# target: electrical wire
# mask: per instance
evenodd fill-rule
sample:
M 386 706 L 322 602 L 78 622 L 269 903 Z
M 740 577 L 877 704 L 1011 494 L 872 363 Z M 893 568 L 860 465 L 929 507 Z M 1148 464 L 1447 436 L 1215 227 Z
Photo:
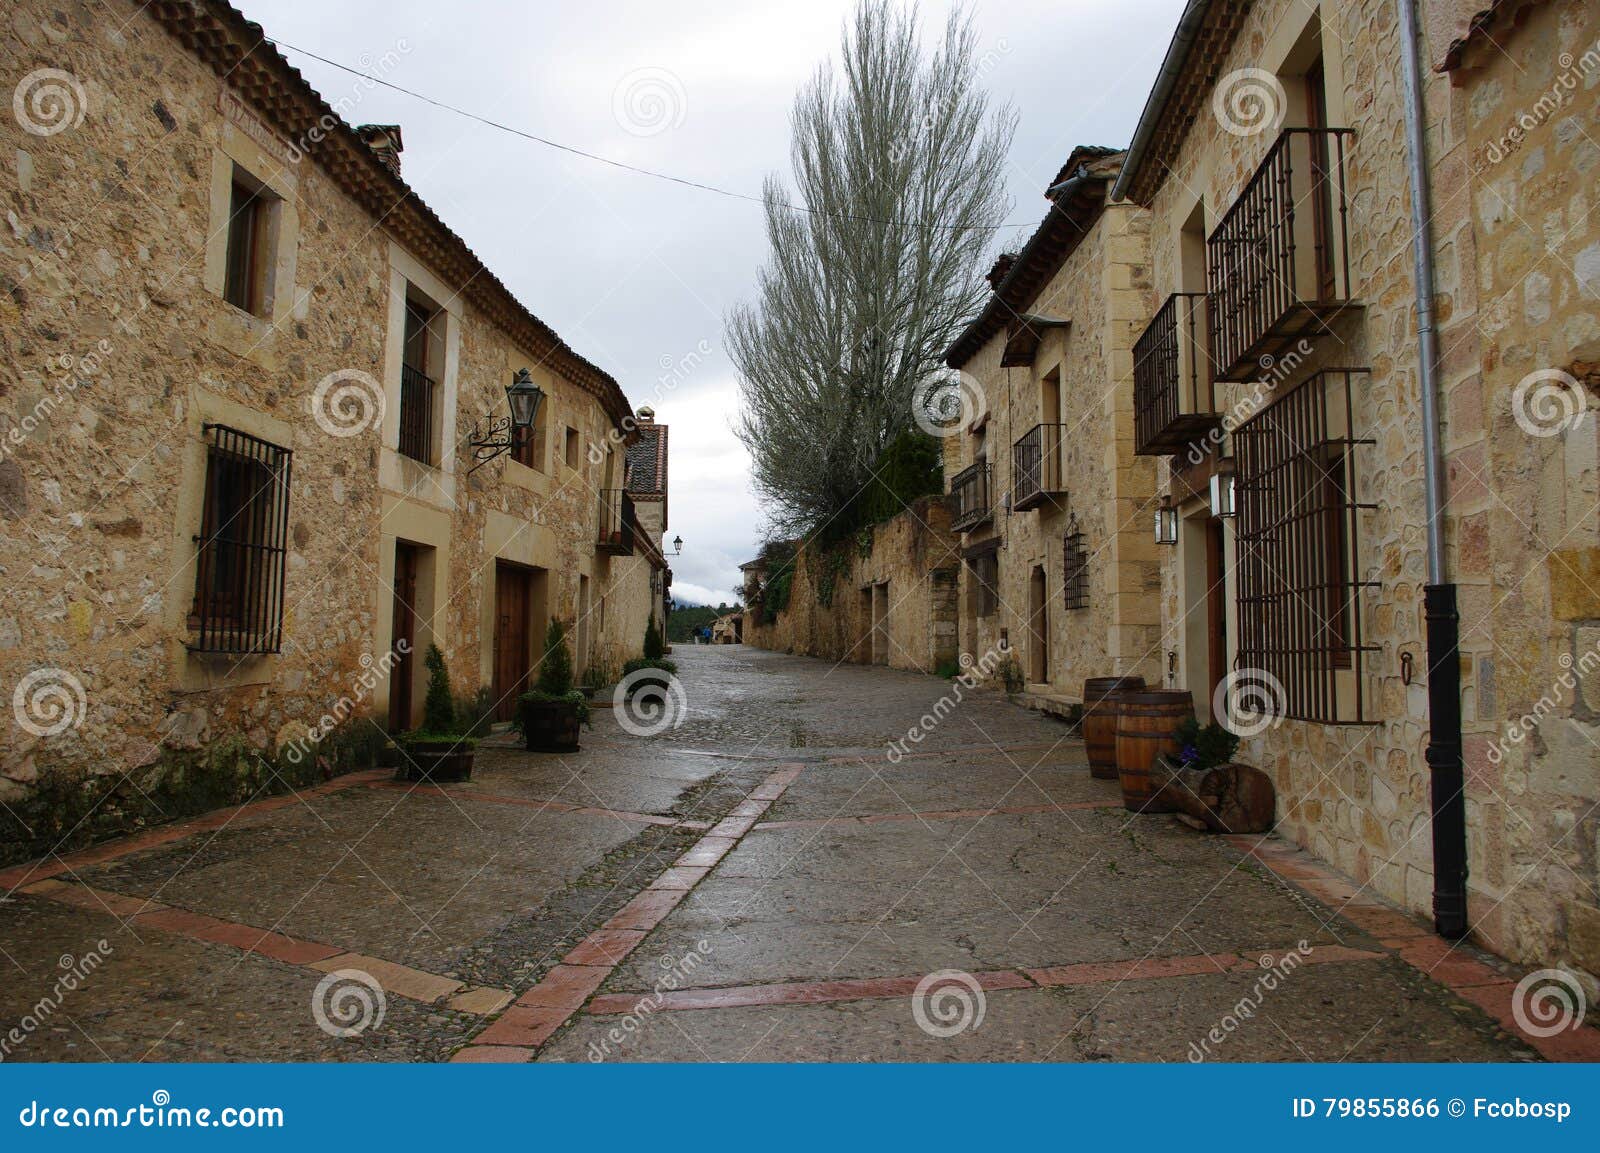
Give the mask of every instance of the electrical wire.
M 268 39 L 275 47 L 297 53 L 344 72 L 492 128 L 547 147 L 631 173 L 738 200 L 764 205 L 769 202 L 762 197 L 619 161 L 499 122 L 353 68 L 306 49 L 278 40 Z M 779 200 L 771 203 L 793 212 L 859 222 L 961 231 L 977 230 L 994 232 L 1034 226 L 1037 222 L 1017 222 L 994 225 L 950 225 L 822 212 L 805 205 Z

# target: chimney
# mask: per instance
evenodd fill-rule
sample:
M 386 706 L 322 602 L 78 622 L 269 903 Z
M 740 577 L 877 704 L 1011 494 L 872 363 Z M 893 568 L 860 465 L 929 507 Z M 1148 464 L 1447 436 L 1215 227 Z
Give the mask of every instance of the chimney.
M 1000 284 L 1011 269 L 1017 258 L 1017 254 L 1011 253 L 1002 253 L 997 259 L 987 275 L 987 279 L 992 289 L 998 289 Z
M 356 127 L 355 131 L 380 159 L 388 170 L 397 177 L 401 176 L 400 154 L 403 150 L 401 130 L 399 125 L 364 124 Z
M 638 409 L 636 413 L 636 422 L 641 426 L 653 426 L 655 421 L 655 414 L 653 408 L 647 406 L 643 406 Z

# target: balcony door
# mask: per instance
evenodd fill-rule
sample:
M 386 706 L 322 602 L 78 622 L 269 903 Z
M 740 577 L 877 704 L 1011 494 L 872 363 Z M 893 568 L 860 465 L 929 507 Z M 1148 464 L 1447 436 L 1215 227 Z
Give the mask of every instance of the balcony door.
M 1329 139 L 1317 130 L 1308 135 L 1312 186 L 1311 210 L 1313 219 L 1317 303 L 1327 303 L 1337 299 L 1338 288 L 1333 250 L 1332 187 L 1334 172 L 1328 153 Z M 1327 129 L 1326 92 L 1323 62 L 1320 56 L 1308 68 L 1304 78 L 1307 127 L 1314 130 Z

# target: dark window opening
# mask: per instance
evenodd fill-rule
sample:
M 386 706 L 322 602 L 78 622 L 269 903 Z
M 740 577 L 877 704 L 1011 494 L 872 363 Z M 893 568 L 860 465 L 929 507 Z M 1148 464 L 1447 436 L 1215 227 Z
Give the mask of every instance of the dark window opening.
M 292 452 L 225 426 L 205 425 L 208 442 L 204 503 L 198 549 L 195 593 L 188 624 L 195 636 L 188 646 L 196 652 L 259 654 L 280 652 L 284 595 L 285 546 Z
M 406 301 L 402 352 L 400 424 L 397 448 L 401 454 L 424 464 L 434 464 L 434 418 L 436 381 L 429 370 L 438 356 L 437 340 L 438 310 L 409 296 Z
M 270 193 L 236 176 L 232 183 L 227 238 L 223 295 L 227 302 L 253 315 L 264 316 L 266 312 L 267 274 L 270 259 L 268 231 L 271 214 Z

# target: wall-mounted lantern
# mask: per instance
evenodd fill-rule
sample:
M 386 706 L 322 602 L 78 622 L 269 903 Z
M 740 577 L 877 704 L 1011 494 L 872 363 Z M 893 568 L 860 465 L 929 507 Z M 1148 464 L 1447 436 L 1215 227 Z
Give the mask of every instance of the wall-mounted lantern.
M 673 541 L 674 551 L 672 555 L 676 556 L 681 554 L 683 543 L 681 535 L 675 537 Z
M 1156 544 L 1176 545 L 1178 541 L 1178 522 L 1177 511 L 1169 495 L 1163 497 L 1162 502 L 1155 512 L 1154 531 Z
M 1218 471 L 1213 473 L 1210 479 L 1210 500 L 1211 516 L 1218 518 L 1232 518 L 1237 514 L 1236 495 L 1236 477 L 1233 471 Z
M 544 393 L 533 381 L 528 368 L 522 368 L 515 373 L 512 382 L 505 390 L 510 416 L 489 420 L 486 427 L 481 421 L 475 424 L 468 440 L 476 462 L 468 472 L 469 476 L 484 464 L 512 450 L 521 434 L 534 427 L 539 409 L 545 397 Z

